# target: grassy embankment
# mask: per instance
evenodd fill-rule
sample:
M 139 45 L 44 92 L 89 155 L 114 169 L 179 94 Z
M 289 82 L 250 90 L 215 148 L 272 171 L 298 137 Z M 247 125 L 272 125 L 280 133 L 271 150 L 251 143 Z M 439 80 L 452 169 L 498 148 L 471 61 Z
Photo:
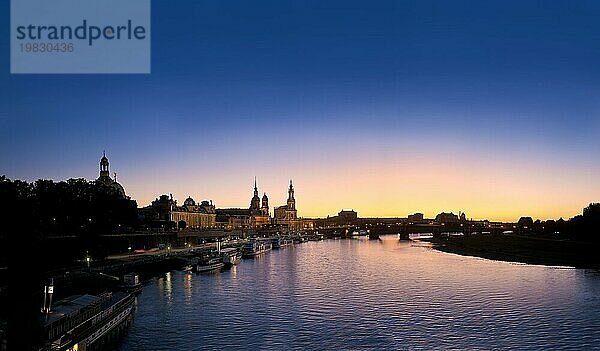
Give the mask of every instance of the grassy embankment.
M 433 240 L 435 247 L 441 251 L 498 260 L 534 264 L 564 266 L 572 266 L 580 268 L 600 268 L 600 243 L 580 242 L 565 240 L 558 240 L 511 235 L 481 235 L 475 236 L 440 238 Z

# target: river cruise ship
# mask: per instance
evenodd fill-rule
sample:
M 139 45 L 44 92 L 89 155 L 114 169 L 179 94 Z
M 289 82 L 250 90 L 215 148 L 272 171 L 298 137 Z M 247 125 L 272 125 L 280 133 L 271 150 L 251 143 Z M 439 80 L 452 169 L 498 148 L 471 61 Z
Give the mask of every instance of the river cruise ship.
M 199 273 L 205 272 L 209 272 L 219 270 L 225 266 L 222 256 L 207 256 L 199 260 L 195 267 L 195 271 Z
M 289 246 L 293 244 L 293 240 L 292 238 L 282 237 L 276 237 L 271 239 L 272 247 L 274 249 L 278 249 L 284 247 Z
M 74 295 L 57 302 L 50 310 L 44 313 L 44 331 L 47 341 L 41 350 L 48 351 L 82 351 L 101 350 L 112 337 L 120 336 L 131 322 L 135 298 L 133 293 L 118 291 L 116 292 L 107 292 L 97 296 L 88 294 L 80 295 Z
M 230 267 L 239 263 L 242 257 L 242 253 L 236 248 L 226 248 L 221 250 L 222 258 L 223 262 L 226 267 Z
M 259 255 L 271 250 L 272 248 L 272 244 L 270 239 L 250 239 L 250 241 L 244 245 L 242 251 L 243 257 L 247 258 L 251 258 Z

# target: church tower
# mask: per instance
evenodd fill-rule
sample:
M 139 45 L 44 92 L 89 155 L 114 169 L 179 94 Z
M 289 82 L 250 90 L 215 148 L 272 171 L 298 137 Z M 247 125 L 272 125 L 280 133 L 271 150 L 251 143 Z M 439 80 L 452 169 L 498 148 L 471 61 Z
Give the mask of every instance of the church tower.
M 103 156 L 100 161 L 100 178 L 106 178 L 110 177 L 109 170 L 109 163 L 108 159 L 105 154 L 105 152 L 103 152 Z
M 266 194 L 265 192 L 262 198 L 262 202 L 261 211 L 263 215 L 269 215 L 269 209 L 268 198 Z
M 124 189 L 117 181 L 116 172 L 113 180 L 110 176 L 109 167 L 109 161 L 104 151 L 103 155 L 100 161 L 100 170 L 99 177 L 96 181 L 98 183 L 111 188 L 123 197 L 126 197 Z
M 250 210 L 259 210 L 260 208 L 260 198 L 258 194 L 257 184 L 256 180 L 256 176 L 255 178 L 254 189 L 254 195 L 252 199 L 251 198 Z
M 295 210 L 294 187 L 293 189 L 292 179 L 291 181 L 290 179 L 290 183 L 288 191 L 287 208 L 289 210 Z

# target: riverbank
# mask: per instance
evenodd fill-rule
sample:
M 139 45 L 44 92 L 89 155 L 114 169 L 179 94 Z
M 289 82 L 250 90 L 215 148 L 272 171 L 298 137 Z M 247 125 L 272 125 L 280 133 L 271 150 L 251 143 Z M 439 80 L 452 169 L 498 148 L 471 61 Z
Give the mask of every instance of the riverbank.
M 514 235 L 480 235 L 478 236 L 461 236 L 438 238 L 432 240 L 435 249 L 446 252 L 503 261 L 553 266 L 569 266 L 579 268 L 600 268 L 600 243 L 580 242 L 527 237 Z

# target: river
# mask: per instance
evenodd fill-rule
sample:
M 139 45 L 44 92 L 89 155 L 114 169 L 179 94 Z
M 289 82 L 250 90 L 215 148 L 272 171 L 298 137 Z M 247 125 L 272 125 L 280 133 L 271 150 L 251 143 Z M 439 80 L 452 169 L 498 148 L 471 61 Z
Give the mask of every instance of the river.
M 196 274 L 173 271 L 147 281 L 138 299 L 134 322 L 116 350 L 218 350 L 222 349 L 333 350 L 407 350 L 574 349 L 600 349 L 600 271 L 526 265 L 442 253 L 424 245 L 398 241 L 396 236 L 388 236 L 377 242 L 365 239 L 310 242 L 272 251 L 256 259 L 245 259 L 233 269 L 218 273 Z

